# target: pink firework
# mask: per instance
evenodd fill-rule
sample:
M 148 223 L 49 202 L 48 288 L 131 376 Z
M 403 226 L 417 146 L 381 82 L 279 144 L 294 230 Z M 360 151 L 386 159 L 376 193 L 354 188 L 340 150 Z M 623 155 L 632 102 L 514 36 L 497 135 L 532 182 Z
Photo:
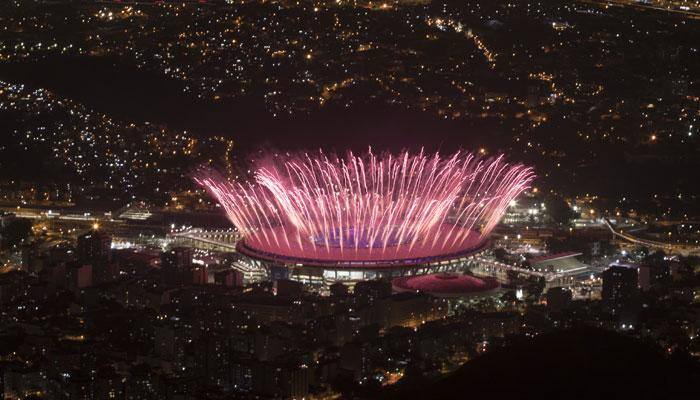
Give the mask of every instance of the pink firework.
M 458 152 L 446 157 L 434 154 L 404 152 L 398 155 L 375 155 L 371 150 L 360 156 L 350 153 L 344 158 L 329 156 L 321 152 L 284 158 L 273 158 L 257 163 L 251 182 L 230 182 L 210 172 L 201 172 L 195 178 L 223 207 L 229 219 L 243 234 L 246 246 L 262 252 L 297 258 L 310 258 L 322 260 L 380 260 L 430 257 L 437 254 L 454 253 L 480 244 L 500 220 L 510 202 L 529 186 L 534 176 L 531 168 L 507 163 L 500 157 L 488 159 L 479 158 L 470 153 Z

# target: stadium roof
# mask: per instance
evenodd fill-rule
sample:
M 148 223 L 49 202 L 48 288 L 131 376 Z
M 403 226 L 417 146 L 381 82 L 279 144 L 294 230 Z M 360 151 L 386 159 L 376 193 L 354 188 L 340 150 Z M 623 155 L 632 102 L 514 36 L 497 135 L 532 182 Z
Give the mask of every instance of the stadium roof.
M 559 252 L 561 253 L 556 253 L 543 256 L 537 257 L 530 259 L 530 265 L 534 266 L 538 264 L 548 263 L 554 261 L 559 260 L 576 257 L 583 254 L 579 252 Z

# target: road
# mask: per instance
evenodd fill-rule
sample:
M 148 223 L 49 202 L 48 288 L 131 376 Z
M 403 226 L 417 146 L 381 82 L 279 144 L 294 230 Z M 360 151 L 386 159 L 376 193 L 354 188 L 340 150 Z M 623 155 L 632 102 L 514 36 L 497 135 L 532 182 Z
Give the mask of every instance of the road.
M 613 234 L 615 236 L 630 242 L 657 249 L 663 250 L 669 252 L 686 256 L 693 254 L 700 254 L 700 247 L 689 245 L 676 244 L 667 242 L 661 242 L 638 238 L 622 231 L 616 231 L 608 219 L 606 217 L 604 220 L 607 227 Z

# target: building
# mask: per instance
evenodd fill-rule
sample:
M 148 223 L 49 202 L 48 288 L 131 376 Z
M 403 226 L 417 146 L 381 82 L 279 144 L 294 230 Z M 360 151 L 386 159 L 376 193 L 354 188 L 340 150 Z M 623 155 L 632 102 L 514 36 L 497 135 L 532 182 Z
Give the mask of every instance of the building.
M 13 365 L 8 368 L 4 369 L 4 373 L 2 377 L 4 389 L 4 399 L 18 399 L 37 396 L 35 397 L 39 398 L 48 394 L 48 381 L 42 371 L 37 368 L 26 367 L 19 365 Z
M 574 283 L 581 278 L 587 278 L 596 270 L 589 265 L 582 263 L 577 257 L 583 253 L 575 252 L 561 252 L 533 258 L 529 260 L 532 271 L 546 275 L 547 287 L 568 286 Z
M 76 251 L 77 258 L 80 262 L 89 263 L 106 262 L 111 261 L 111 237 L 104 233 L 96 230 L 92 230 L 78 237 Z
M 190 269 L 191 273 L 191 282 L 187 281 L 182 283 L 188 284 L 190 283 L 196 285 L 204 285 L 208 283 L 208 269 L 207 265 L 195 264 L 197 265 L 192 265 Z
M 410 258 L 403 258 L 378 260 L 370 259 L 358 261 L 341 259 L 317 259 L 299 256 L 281 255 L 259 250 L 249 245 L 244 239 L 237 243 L 237 251 L 245 260 L 245 264 L 258 271 L 266 271 L 265 275 L 274 280 L 281 279 L 294 280 L 325 291 L 334 283 L 339 282 L 345 283 L 351 286 L 362 281 L 382 279 L 390 279 L 406 275 L 417 275 L 444 272 L 464 272 L 477 263 L 476 257 L 488 248 L 490 242 L 486 240 L 477 242 L 453 252 L 441 253 L 437 252 L 424 257 L 418 256 Z
M 173 285 L 187 283 L 192 283 L 193 279 L 192 271 L 194 250 L 192 248 L 182 247 L 175 247 L 165 252 L 161 253 L 161 271 L 163 283 L 170 285 Z
M 193 263 L 193 249 L 185 247 L 175 247 L 161 254 L 161 268 L 168 268 L 183 269 L 191 267 Z
M 268 397 L 298 399 L 302 399 L 308 396 L 309 392 L 309 384 L 311 375 L 310 370 L 306 364 L 299 364 L 291 362 L 259 362 L 254 365 L 252 376 L 253 390 L 254 393 Z
M 244 279 L 243 273 L 237 270 L 231 269 L 230 270 L 220 271 L 215 273 L 214 278 L 215 283 L 228 287 L 240 287 L 244 285 L 243 279 Z
M 569 306 L 572 300 L 573 295 L 572 291 L 568 288 L 562 287 L 552 287 L 546 292 L 546 296 L 547 306 L 551 311 L 558 311 L 563 309 Z
M 279 280 L 275 280 L 273 284 L 273 294 L 284 297 L 298 297 L 304 294 L 304 286 L 302 283 L 290 280 L 284 279 Z
M 236 251 L 249 259 L 249 263 L 267 271 L 271 280 L 288 279 L 308 284 L 322 292 L 327 292 L 330 285 L 337 282 L 352 284 L 362 281 L 441 272 L 463 272 L 476 262 L 475 255 L 487 248 L 489 235 L 505 212 L 505 206 L 527 188 L 535 175 L 529 167 L 504 163 L 502 157 L 484 159 L 474 163 L 474 155 L 462 151 L 441 159 L 439 153 L 429 156 L 424 152 L 376 155 L 371 150 L 361 155 L 348 154 L 348 158 L 329 157 L 322 152 L 279 160 L 284 167 L 267 177 L 265 165 L 255 165 L 267 183 L 256 182 L 247 187 L 222 181 L 220 175 L 199 171 L 197 180 L 227 212 L 227 217 L 243 234 L 236 244 Z M 290 202 L 291 191 L 295 200 Z
M 76 292 L 92 286 L 93 282 L 93 269 L 92 265 L 88 264 L 74 264 L 69 266 L 67 272 L 69 281 L 68 284 L 68 288 Z
M 380 305 L 379 314 L 383 316 L 381 325 L 386 328 L 390 328 L 395 326 L 412 327 L 416 327 L 426 322 L 442 318 L 447 315 L 448 307 L 445 299 L 438 299 L 423 293 L 410 293 L 406 292 L 397 294 L 384 299 Z
M 385 298 L 391 295 L 392 291 L 392 287 L 390 282 L 385 280 L 378 280 L 374 281 L 365 281 L 357 283 L 354 288 L 354 294 L 359 305 L 375 303 L 379 299 Z
M 645 291 L 650 289 L 651 287 L 668 281 L 670 277 L 670 268 L 665 264 L 643 264 L 638 267 L 639 279 L 639 286 L 641 290 Z
M 35 243 L 24 243 L 21 250 L 22 264 L 22 269 L 30 273 L 39 273 L 43 268 L 46 262 L 46 258 L 40 251 L 39 246 Z
M 367 376 L 371 371 L 372 364 L 371 361 L 371 347 L 366 343 L 351 342 L 344 345 L 340 352 L 340 369 L 347 375 L 351 376 L 353 380 L 358 381 L 363 377 Z
M 604 271 L 602 275 L 603 281 L 602 296 L 603 304 L 615 315 L 619 317 L 620 322 L 627 326 L 635 325 L 639 308 L 639 281 L 638 270 L 633 267 L 619 266 L 615 265 Z
M 119 268 L 117 264 L 112 262 L 111 237 L 103 232 L 92 230 L 83 234 L 78 237 L 76 249 L 76 255 L 77 261 L 81 264 L 91 266 L 91 280 L 95 282 L 103 282 L 110 281 L 119 275 Z
M 671 265 L 678 263 L 671 264 L 664 261 L 659 263 L 647 263 L 639 265 L 640 264 L 626 263 L 614 263 L 609 266 L 614 267 L 632 269 L 637 271 L 638 280 L 637 283 L 639 290 L 646 291 L 657 285 L 668 283 L 672 277 L 672 270 Z

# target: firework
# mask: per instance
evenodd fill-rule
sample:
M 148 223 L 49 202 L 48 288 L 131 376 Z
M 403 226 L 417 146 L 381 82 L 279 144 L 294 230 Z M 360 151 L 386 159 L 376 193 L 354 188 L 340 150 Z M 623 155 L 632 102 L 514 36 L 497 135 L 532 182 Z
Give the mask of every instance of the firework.
M 534 177 L 531 168 L 505 162 L 503 156 L 486 159 L 461 151 L 446 157 L 425 152 L 375 155 L 371 150 L 361 156 L 350 153 L 344 158 L 322 153 L 270 158 L 255 164 L 251 180 L 240 182 L 231 182 L 210 171 L 200 171 L 195 178 L 222 206 L 231 222 L 240 230 L 247 245 L 259 251 L 293 257 L 321 259 L 378 260 L 426 257 L 439 253 L 452 253 L 482 242 L 499 221 L 511 201 L 527 188 Z

